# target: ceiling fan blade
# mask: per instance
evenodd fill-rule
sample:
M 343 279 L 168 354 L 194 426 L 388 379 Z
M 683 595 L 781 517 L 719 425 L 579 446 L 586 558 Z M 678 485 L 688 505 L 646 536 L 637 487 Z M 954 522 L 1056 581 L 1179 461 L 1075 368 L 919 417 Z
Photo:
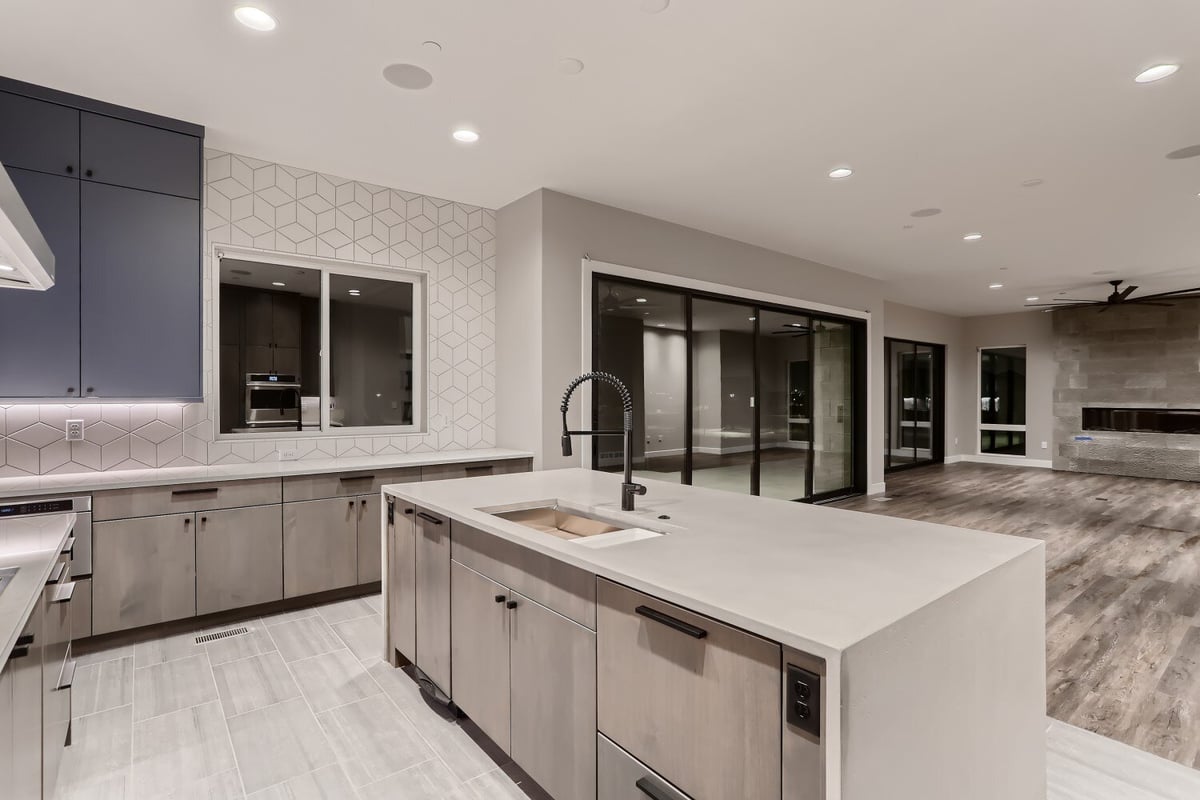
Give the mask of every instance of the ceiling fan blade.
M 1127 286 L 1127 287 L 1119 293 L 1118 297 L 1121 301 L 1125 300 L 1135 291 L 1140 287 L 1135 285 Z
M 1177 290 L 1155 293 L 1143 296 L 1138 300 L 1151 300 L 1170 297 L 1175 299 L 1181 295 L 1187 295 L 1200 293 L 1200 286 L 1194 288 Z
M 1174 303 L 1167 303 L 1151 301 L 1147 301 L 1143 299 L 1135 299 L 1133 300 L 1127 301 L 1127 304 L 1131 304 L 1162 307 L 1174 307 Z
M 1032 308 L 1041 308 L 1047 310 L 1055 310 L 1093 307 L 1099 305 L 1108 305 L 1102 302 L 1085 301 L 1068 304 L 1025 304 L 1025 307 Z

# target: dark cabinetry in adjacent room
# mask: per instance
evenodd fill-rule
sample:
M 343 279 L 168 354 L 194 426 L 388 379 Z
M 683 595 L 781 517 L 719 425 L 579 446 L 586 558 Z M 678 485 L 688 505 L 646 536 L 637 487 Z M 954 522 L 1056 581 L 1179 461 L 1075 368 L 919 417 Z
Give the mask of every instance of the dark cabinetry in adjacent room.
M 8 291 L 0 293 L 0 340 L 13 344 L 0 352 L 0 398 L 200 399 L 201 395 L 201 163 L 202 127 L 0 78 L 0 157 L 55 254 L 55 286 L 46 292 Z

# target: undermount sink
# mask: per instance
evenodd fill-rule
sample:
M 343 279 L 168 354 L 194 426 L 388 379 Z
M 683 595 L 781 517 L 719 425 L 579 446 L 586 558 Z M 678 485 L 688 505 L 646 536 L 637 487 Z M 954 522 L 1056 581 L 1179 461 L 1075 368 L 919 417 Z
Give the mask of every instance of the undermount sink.
M 556 502 L 542 502 L 532 505 L 509 506 L 477 509 L 502 519 L 517 523 L 529 529 L 561 539 L 593 547 L 604 547 L 664 535 L 660 532 L 649 530 L 633 525 L 618 524 L 580 511 L 568 508 Z

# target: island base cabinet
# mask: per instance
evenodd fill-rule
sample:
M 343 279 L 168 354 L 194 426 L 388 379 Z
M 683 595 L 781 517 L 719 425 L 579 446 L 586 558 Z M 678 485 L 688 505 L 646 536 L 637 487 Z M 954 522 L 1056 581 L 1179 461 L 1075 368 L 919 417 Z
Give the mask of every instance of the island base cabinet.
M 359 496 L 357 531 L 358 543 L 357 547 L 358 573 L 357 581 L 360 585 L 380 581 L 382 576 L 381 494 Z
M 358 567 L 358 503 L 355 498 L 333 498 L 321 500 L 284 503 L 283 566 L 284 596 L 289 598 L 357 585 Z
M 388 587 L 386 593 L 388 605 L 388 626 L 392 652 L 389 657 L 395 667 L 405 662 L 395 660 L 395 650 L 408 662 L 414 662 L 416 650 L 416 593 L 415 548 L 416 527 L 413 506 L 389 499 L 389 521 L 388 525 L 389 555 Z
M 509 621 L 511 632 L 511 758 L 556 800 L 596 800 L 596 633 L 514 592 L 511 602 L 517 602 Z
M 451 536 L 449 520 L 418 508 L 415 513 L 417 529 L 415 548 L 416 598 L 416 645 L 415 664 L 447 697 L 452 696 L 451 667 L 451 553 L 450 542 Z
M 601 578 L 597 590 L 597 684 L 598 730 L 692 797 L 776 800 L 781 796 L 782 703 L 780 697 L 782 650 L 777 644 Z
M 196 602 L 198 614 L 205 614 L 279 600 L 283 597 L 283 578 L 282 515 L 277 505 L 201 512 L 197 516 L 197 569 Z
M 93 631 L 95 635 L 194 616 L 196 612 L 196 544 L 193 513 L 93 523 Z
M 506 753 L 510 753 L 510 670 L 509 619 L 512 614 L 506 606 L 510 596 L 506 588 L 454 561 L 451 568 L 452 683 L 454 688 L 454 701 L 491 740 Z
M 6 662 L 0 665 L 0 776 L 9 776 L 13 775 L 14 730 L 13 679 L 12 681 L 13 667 Z
M 601 734 L 597 734 L 598 773 L 597 778 L 597 800 L 646 800 L 651 797 L 660 800 L 691 800 L 688 796 Z
M 41 800 L 42 766 L 42 716 L 43 691 L 44 607 L 38 602 L 20 635 L 20 639 L 31 642 L 27 647 L 15 649 L 9 659 L 8 670 L 11 674 L 13 698 L 13 770 L 3 784 L 2 796 L 16 800 Z

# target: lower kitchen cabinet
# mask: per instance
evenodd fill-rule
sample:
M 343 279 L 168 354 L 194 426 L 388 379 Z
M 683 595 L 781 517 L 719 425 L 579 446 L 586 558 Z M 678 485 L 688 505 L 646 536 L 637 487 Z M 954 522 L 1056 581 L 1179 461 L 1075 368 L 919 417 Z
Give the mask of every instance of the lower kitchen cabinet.
M 415 515 L 417 528 L 415 546 L 416 600 L 416 636 L 415 661 L 418 668 L 447 696 L 452 696 L 451 663 L 451 535 L 449 519 L 417 508 Z
M 381 495 L 377 493 L 358 497 L 357 546 L 358 571 L 357 583 L 364 584 L 380 581 L 382 576 L 382 554 Z
M 29 642 L 15 648 L 8 661 L 8 670 L 11 674 L 13 697 L 13 770 L 4 782 L 4 797 L 16 800 L 41 800 L 42 768 L 42 739 L 43 661 L 44 637 L 43 632 L 44 606 L 38 602 L 17 642 Z
M 100 634 L 194 616 L 196 612 L 196 539 L 193 513 L 93 522 L 93 634 Z
M 510 599 L 508 589 L 453 560 L 451 570 L 451 600 L 452 678 L 455 702 L 490 739 L 506 753 L 510 753 L 510 621 L 512 613 L 506 606 Z
M 196 612 L 204 614 L 238 608 L 283 599 L 283 547 L 282 514 L 279 504 L 235 509 L 197 512 L 196 548 Z
M 671 785 L 650 769 L 599 733 L 597 739 L 598 763 L 597 786 L 597 800 L 646 800 L 650 798 L 657 800 L 690 800 L 686 795 Z M 788 795 L 787 800 L 793 799 Z
M 398 652 L 410 662 L 415 662 L 416 644 L 416 581 L 415 560 L 416 536 L 415 507 L 396 500 L 389 500 L 390 507 L 389 536 L 389 565 L 387 598 L 389 635 L 392 649 Z
M 285 503 L 283 514 L 283 597 L 291 598 L 356 585 L 358 570 L 358 529 L 359 503 L 355 497 Z
M 0 665 L 0 775 L 9 776 L 13 775 L 14 731 L 13 711 L 14 707 L 13 686 L 13 666 L 8 661 Z

